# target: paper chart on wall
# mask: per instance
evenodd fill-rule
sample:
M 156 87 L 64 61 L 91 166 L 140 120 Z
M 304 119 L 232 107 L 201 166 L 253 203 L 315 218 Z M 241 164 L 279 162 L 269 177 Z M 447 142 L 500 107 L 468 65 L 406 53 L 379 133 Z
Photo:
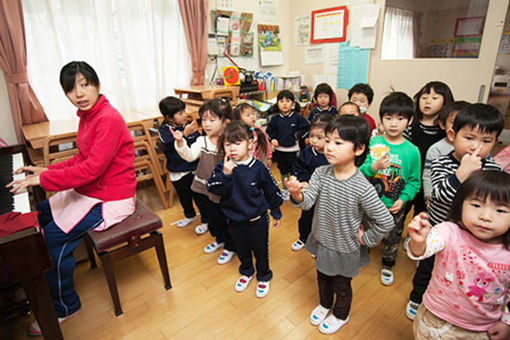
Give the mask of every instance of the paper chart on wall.
M 337 85 L 338 88 L 349 89 L 354 85 L 358 83 L 367 83 L 367 78 L 369 55 L 369 49 L 362 49 L 355 47 L 351 47 L 349 43 L 340 43 L 338 54 L 338 62 Z
M 379 14 L 380 8 L 379 4 L 364 4 L 350 7 L 349 37 L 350 45 L 353 46 L 357 46 L 361 48 L 375 48 L 377 22 Z
M 301 16 L 295 18 L 295 41 L 296 45 L 305 45 L 309 44 L 310 40 L 310 16 Z
M 305 47 L 305 64 L 318 64 L 323 63 L 324 59 L 323 52 L 323 46 L 321 45 L 313 45 Z
M 277 22 L 279 19 L 278 13 L 279 5 L 279 0 L 257 0 L 257 20 L 260 22 Z

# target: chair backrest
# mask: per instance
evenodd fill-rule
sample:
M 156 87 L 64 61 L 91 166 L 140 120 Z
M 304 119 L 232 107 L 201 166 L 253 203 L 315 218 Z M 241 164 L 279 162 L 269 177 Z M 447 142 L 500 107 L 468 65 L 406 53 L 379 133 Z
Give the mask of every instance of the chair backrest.
M 76 132 L 69 133 L 58 135 L 48 136 L 45 140 L 43 148 L 43 161 L 45 167 L 68 159 L 74 156 L 78 151 L 76 143 Z

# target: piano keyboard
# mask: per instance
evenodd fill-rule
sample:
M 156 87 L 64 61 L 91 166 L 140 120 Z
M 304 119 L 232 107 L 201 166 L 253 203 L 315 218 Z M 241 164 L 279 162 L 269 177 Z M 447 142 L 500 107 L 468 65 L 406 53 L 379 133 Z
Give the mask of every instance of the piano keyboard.
M 13 154 L 4 154 L 0 156 L 0 174 L 1 178 L 0 183 L 0 214 L 12 211 L 26 213 L 31 211 L 29 197 L 29 195 L 27 191 L 20 192 L 13 196 L 5 186 L 7 184 L 13 180 L 25 178 L 25 174 L 12 175 L 15 170 L 24 165 L 23 157 L 23 153 L 15 153 Z

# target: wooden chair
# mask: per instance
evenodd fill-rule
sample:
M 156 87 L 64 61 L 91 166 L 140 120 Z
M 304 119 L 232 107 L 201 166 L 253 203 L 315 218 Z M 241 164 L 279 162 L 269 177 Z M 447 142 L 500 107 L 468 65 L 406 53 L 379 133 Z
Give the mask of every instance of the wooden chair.
M 74 156 L 78 151 L 76 144 L 76 140 L 77 134 L 76 132 L 66 133 L 67 134 L 55 135 L 46 137 L 43 147 L 43 163 L 45 167 L 68 159 Z M 64 147 L 65 144 L 68 147 Z
M 113 263 L 151 248 L 155 248 L 161 272 L 164 282 L 164 286 L 166 290 L 172 289 L 168 268 L 162 234 L 158 229 L 162 228 L 162 220 L 155 214 L 141 201 L 137 199 L 136 204 L 136 209 L 133 214 L 122 221 L 104 231 L 89 231 L 85 236 L 85 242 L 89 256 L 91 268 L 97 268 L 93 248 L 101 261 L 112 299 L 116 316 L 120 316 L 123 312 L 121 307 L 119 295 L 113 267 Z

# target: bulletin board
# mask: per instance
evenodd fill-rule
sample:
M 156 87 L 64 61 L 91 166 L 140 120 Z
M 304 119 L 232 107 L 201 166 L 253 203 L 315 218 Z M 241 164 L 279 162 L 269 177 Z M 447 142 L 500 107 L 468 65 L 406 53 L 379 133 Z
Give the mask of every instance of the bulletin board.
M 253 20 L 253 13 L 242 13 L 224 10 L 213 10 L 211 13 L 211 19 L 214 24 L 215 33 L 214 37 L 209 37 L 210 41 L 209 40 L 208 54 L 215 55 L 222 55 L 225 50 L 230 56 L 239 57 L 249 57 L 253 56 L 253 47 L 254 41 L 253 32 L 250 31 Z M 215 44 L 217 48 L 213 48 Z

